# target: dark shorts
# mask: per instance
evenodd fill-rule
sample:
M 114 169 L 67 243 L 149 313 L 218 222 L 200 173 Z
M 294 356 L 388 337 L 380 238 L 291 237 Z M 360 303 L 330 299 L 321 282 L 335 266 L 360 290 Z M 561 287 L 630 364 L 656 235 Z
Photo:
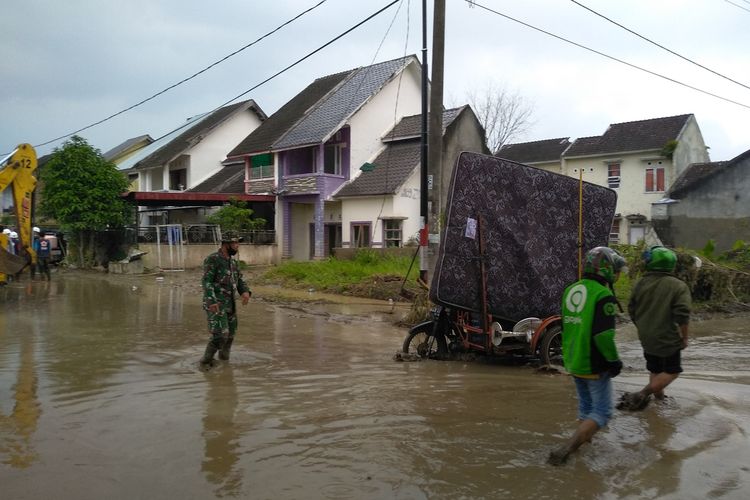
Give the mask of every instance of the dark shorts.
M 678 374 L 682 372 L 681 363 L 681 350 L 677 350 L 674 354 L 666 357 L 657 356 L 646 353 L 644 353 L 644 357 L 646 360 L 646 367 L 648 371 L 655 374 L 659 373 Z

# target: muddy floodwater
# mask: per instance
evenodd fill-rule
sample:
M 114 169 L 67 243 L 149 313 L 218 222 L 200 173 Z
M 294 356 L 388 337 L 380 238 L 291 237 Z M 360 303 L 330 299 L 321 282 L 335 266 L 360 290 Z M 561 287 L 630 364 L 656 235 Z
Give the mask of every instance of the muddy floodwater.
M 263 291 L 256 288 L 253 302 L 239 311 L 240 330 L 230 360 L 205 373 L 199 371 L 197 362 L 207 341 L 205 318 L 196 289 L 176 285 L 169 276 L 113 279 L 93 275 L 53 274 L 53 282 L 14 283 L 0 290 L 0 499 L 132 499 L 136 498 L 363 499 L 547 498 L 650 499 L 750 498 L 750 330 L 747 317 L 693 323 L 691 344 L 684 354 L 685 373 L 667 391 L 671 398 L 637 413 L 616 412 L 611 424 L 560 468 L 544 463 L 550 449 L 562 443 L 575 427 L 576 405 L 573 383 L 566 375 L 537 372 L 533 367 L 458 361 L 395 362 L 393 358 L 406 333 L 390 323 L 404 308 L 358 299 L 339 305 L 288 305 L 263 301 Z M 648 380 L 633 327 L 623 326 L 617 340 L 626 368 L 615 381 L 616 394 L 638 388 Z

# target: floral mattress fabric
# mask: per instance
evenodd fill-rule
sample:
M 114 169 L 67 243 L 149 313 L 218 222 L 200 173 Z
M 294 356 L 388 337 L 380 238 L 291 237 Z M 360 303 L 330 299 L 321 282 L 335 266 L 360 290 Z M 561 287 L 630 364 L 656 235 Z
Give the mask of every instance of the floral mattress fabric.
M 566 286 L 578 279 L 579 200 L 580 180 L 492 156 L 465 152 L 460 154 L 455 166 L 450 184 L 440 248 L 429 295 L 433 302 L 481 312 L 481 296 L 480 237 L 483 242 L 487 289 L 488 309 L 493 316 L 513 321 L 528 317 L 544 318 L 560 313 L 561 296 Z M 617 196 L 614 191 L 585 181 L 586 169 L 582 186 L 582 211 L 583 253 L 594 247 L 607 245 L 615 211 Z

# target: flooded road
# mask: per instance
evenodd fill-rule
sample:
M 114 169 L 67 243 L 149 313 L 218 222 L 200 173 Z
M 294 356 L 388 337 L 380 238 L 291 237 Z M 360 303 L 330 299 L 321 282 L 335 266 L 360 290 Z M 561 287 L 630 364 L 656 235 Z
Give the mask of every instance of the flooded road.
M 139 281 L 55 274 L 52 282 L 11 284 L 0 291 L 0 497 L 9 499 L 190 498 L 314 499 L 531 498 L 743 498 L 750 492 L 750 329 L 745 318 L 693 323 L 691 346 L 684 352 L 684 374 L 666 391 L 672 397 L 639 413 L 616 412 L 611 424 L 560 468 L 545 464 L 549 450 L 565 441 L 575 427 L 576 405 L 573 384 L 567 376 L 535 372 L 532 367 L 445 361 L 393 362 L 406 331 L 392 327 L 389 304 L 357 302 L 296 308 L 254 300 L 239 312 L 240 329 L 229 361 L 204 374 L 197 363 L 207 340 L 205 319 L 197 292 L 146 276 Z M 637 389 L 648 380 L 633 327 L 625 326 L 618 332 L 618 343 L 626 368 L 615 381 L 615 393 Z

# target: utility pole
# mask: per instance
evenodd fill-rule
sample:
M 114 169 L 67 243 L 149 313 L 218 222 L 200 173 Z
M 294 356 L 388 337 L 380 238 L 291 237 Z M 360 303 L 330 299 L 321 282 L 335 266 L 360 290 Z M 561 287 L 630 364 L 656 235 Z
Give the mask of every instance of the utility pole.
M 443 212 L 444 196 L 443 182 L 444 178 L 443 151 L 443 105 L 444 71 L 445 21 L 445 0 L 434 0 L 431 80 L 430 97 L 429 127 L 428 134 L 429 142 L 428 173 L 430 182 L 428 192 L 430 220 L 432 221 L 432 234 L 428 235 L 430 247 L 428 267 L 433 273 L 435 269 L 441 228 L 441 216 Z
M 421 144 L 420 167 L 420 216 L 421 220 L 420 239 L 420 278 L 424 283 L 428 282 L 428 210 L 428 170 L 427 166 L 428 156 L 428 76 L 427 49 L 427 0 L 422 0 L 422 60 L 421 111 Z

